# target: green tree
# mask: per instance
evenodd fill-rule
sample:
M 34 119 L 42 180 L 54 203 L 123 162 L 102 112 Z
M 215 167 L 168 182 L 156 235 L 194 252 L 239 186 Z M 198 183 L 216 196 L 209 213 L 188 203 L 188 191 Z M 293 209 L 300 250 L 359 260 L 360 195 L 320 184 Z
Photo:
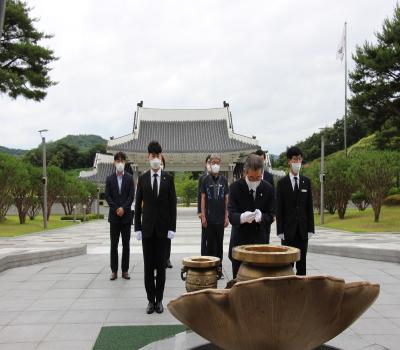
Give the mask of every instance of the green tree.
M 357 47 L 356 54 L 352 56 L 356 64 L 354 69 L 350 74 L 350 87 L 353 93 L 353 97 L 349 100 L 351 111 L 363 117 L 370 131 L 377 131 L 377 146 L 381 148 L 392 149 L 395 147 L 400 150 L 400 70 L 399 66 L 400 56 L 400 6 L 397 5 L 394 12 L 393 18 L 385 20 L 381 32 L 376 33 L 377 43 L 373 44 L 366 41 L 362 46 Z
M 177 196 L 183 199 L 185 206 L 189 207 L 191 202 L 195 201 L 197 197 L 197 191 L 198 181 L 194 180 L 191 173 L 179 173 L 181 174 L 177 174 L 175 181 L 176 189 Z
M 18 162 L 14 168 L 12 178 L 13 184 L 11 193 L 13 200 L 18 212 L 19 220 L 20 224 L 24 224 L 29 207 L 29 193 L 31 188 L 30 183 L 30 179 L 28 170 L 26 165 L 22 163 Z
M 63 207 L 64 211 L 66 215 L 71 215 L 73 211 L 73 207 L 77 204 L 81 202 L 82 198 L 86 195 L 86 190 L 83 185 L 81 181 L 80 181 L 75 177 L 70 175 L 66 175 L 62 193 L 60 193 L 59 200 L 60 203 Z
M 80 183 L 82 183 L 84 190 L 82 193 L 83 195 L 82 199 L 82 203 L 86 205 L 86 212 L 87 214 L 91 213 L 91 209 L 94 201 L 97 197 L 97 186 L 93 182 L 87 181 L 83 181 Z
M 344 155 L 340 154 L 327 160 L 326 167 L 325 188 L 333 195 L 336 211 L 337 209 L 340 220 L 344 218 L 348 203 L 355 189 L 355 182 L 353 169 L 351 160 Z
M 393 184 L 395 179 L 395 175 L 398 170 L 399 157 L 398 153 L 387 151 L 372 151 L 368 152 L 358 152 L 352 155 L 351 158 L 354 163 L 353 167 L 357 182 L 357 186 L 360 191 L 365 194 L 374 211 L 374 221 L 378 222 L 382 205 L 384 200 Z
M 3 32 L 0 42 L 0 92 L 8 94 L 11 98 L 16 98 L 20 96 L 37 101 L 43 100 L 47 94 L 46 90 L 51 86 L 57 84 L 49 78 L 50 64 L 57 59 L 52 50 L 40 45 L 41 40 L 51 38 L 52 36 L 37 30 L 34 25 L 37 19 L 30 17 L 30 8 L 28 8 L 26 3 L 20 0 L 7 0 Z
M 30 193 L 28 198 L 29 206 L 27 214 L 29 216 L 30 220 L 34 220 L 38 213 L 41 207 L 40 197 L 42 190 L 42 185 L 41 181 L 42 177 L 42 169 L 37 167 L 30 166 L 28 168 L 30 179 L 30 187 L 31 185 Z
M 47 169 L 48 180 L 47 189 L 47 214 L 48 220 L 50 216 L 53 204 L 59 200 L 64 190 L 66 182 L 66 176 L 64 172 L 59 168 L 55 166 L 49 166 Z M 43 196 L 41 193 L 41 202 L 43 208 Z
M 13 202 L 13 197 L 12 195 L 15 183 L 13 180 L 13 175 L 15 170 L 18 166 L 17 160 L 13 157 L 3 153 L 0 153 L 0 222 L 5 220 L 5 217 L 9 209 Z

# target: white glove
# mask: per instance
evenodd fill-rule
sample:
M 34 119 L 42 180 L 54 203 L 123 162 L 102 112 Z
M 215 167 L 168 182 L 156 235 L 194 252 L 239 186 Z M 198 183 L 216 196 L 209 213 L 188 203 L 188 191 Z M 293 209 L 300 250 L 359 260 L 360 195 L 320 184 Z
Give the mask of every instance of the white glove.
M 262 214 L 260 210 L 258 209 L 256 209 L 254 213 L 255 213 L 255 219 L 256 223 L 260 223 L 262 219 Z
M 284 234 L 278 234 L 278 237 L 282 240 L 284 240 Z
M 137 231 L 135 232 L 136 236 L 136 239 L 140 241 L 141 239 L 142 241 L 142 231 Z
M 308 239 L 311 239 L 314 233 L 312 232 L 308 232 Z
M 246 223 L 251 223 L 253 222 L 255 218 L 255 213 L 253 212 L 247 211 L 243 213 L 242 213 L 240 217 L 240 222 L 241 224 Z
M 174 238 L 175 234 L 175 232 L 173 231 L 168 231 L 168 239 L 172 240 Z

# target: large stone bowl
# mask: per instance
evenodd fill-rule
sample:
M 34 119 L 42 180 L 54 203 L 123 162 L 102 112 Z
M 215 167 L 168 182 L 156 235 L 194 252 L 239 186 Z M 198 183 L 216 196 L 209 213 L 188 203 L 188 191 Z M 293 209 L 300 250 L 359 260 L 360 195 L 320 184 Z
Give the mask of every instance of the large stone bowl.
M 286 246 L 263 244 L 252 244 L 250 245 L 244 245 L 233 248 L 233 258 L 242 262 L 236 278 L 237 281 L 245 281 L 265 277 L 272 277 L 294 275 L 292 264 L 300 259 L 300 250 L 294 247 Z
M 345 283 L 344 280 L 328 276 L 288 276 L 284 277 L 269 277 L 237 283 L 230 289 L 210 289 L 184 294 L 168 303 L 168 308 L 173 316 L 194 331 L 214 344 L 224 349 L 233 350 L 309 350 L 317 347 L 338 335 L 356 320 L 375 300 L 379 293 L 379 285 L 366 282 Z

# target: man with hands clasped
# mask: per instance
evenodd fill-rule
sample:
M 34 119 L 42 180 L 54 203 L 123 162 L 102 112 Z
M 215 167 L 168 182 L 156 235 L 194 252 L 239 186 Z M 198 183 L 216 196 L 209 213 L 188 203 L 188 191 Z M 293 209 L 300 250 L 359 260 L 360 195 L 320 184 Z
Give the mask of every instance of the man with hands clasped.
M 245 178 L 240 179 L 230 185 L 230 191 L 228 208 L 229 218 L 232 228 L 229 250 L 229 257 L 232 263 L 233 278 L 236 278 L 241 262 L 234 259 L 232 255 L 233 248 L 240 245 L 249 244 L 265 244 L 269 243 L 269 226 L 274 220 L 274 197 L 272 185 L 262 180 L 264 168 L 264 161 L 259 155 L 251 154 L 246 159 L 244 165 L 244 172 Z
M 130 280 L 129 271 L 131 225 L 132 219 L 131 207 L 134 197 L 134 183 L 133 178 L 129 173 L 124 171 L 125 168 L 126 156 L 123 152 L 117 152 L 114 157 L 114 162 L 115 172 L 111 175 L 107 177 L 106 182 L 105 197 L 109 207 L 109 211 L 108 220 L 110 224 L 110 265 L 112 273 L 110 279 L 114 281 L 117 277 L 118 265 L 118 248 L 119 238 L 121 234 L 123 248 L 122 253 L 122 259 L 121 266 L 123 279 Z
M 148 146 L 148 159 L 151 168 L 139 177 L 136 193 L 135 212 L 135 228 L 136 238 L 142 241 L 142 245 L 144 264 L 144 279 L 148 302 L 146 311 L 149 315 L 154 312 L 163 313 L 163 306 L 162 302 L 166 277 L 166 250 L 167 240 L 174 238 L 176 228 L 177 206 L 177 201 L 173 176 L 161 169 L 162 155 L 162 149 L 160 144 L 153 140 Z M 156 278 L 154 275 L 154 270 L 156 270 Z
M 289 169 L 289 174 L 279 180 L 277 187 L 277 210 L 276 214 L 277 230 L 277 234 L 281 239 L 283 245 L 291 246 L 300 249 L 301 254 L 301 258 L 296 264 L 296 271 L 297 275 L 306 275 L 306 257 L 308 245 L 308 241 L 314 233 L 314 221 L 313 204 L 311 186 L 311 181 L 306 177 L 299 174 L 303 157 L 301 150 L 296 147 L 292 147 L 287 150 L 287 158 Z

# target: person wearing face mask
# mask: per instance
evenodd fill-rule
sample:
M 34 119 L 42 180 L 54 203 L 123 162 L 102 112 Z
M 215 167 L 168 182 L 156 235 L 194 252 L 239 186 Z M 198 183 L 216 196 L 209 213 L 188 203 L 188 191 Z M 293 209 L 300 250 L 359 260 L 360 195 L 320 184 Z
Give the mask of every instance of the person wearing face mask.
M 130 280 L 129 271 L 130 243 L 132 216 L 131 207 L 134 197 L 134 184 L 133 177 L 125 169 L 126 155 L 122 152 L 117 152 L 114 157 L 114 164 L 116 171 L 111 175 L 107 177 L 106 182 L 105 197 L 109 207 L 109 211 L 108 220 L 110 224 L 110 265 L 112 273 L 110 279 L 114 281 L 117 277 L 118 265 L 118 248 L 119 238 L 121 234 L 123 248 L 121 266 L 123 279 Z
M 201 222 L 206 231 L 207 248 L 206 249 L 208 256 L 214 256 L 220 258 L 220 266 L 218 270 L 218 277 L 219 279 L 223 278 L 222 270 L 223 248 L 224 229 L 229 225 L 227 209 L 228 197 L 229 191 L 228 182 L 225 176 L 219 174 L 221 158 L 218 154 L 212 154 L 210 157 L 210 162 L 211 172 L 206 176 L 202 182 L 201 197 Z
M 199 177 L 198 184 L 198 191 L 197 210 L 198 216 L 201 221 L 201 195 L 202 183 L 204 179 L 211 171 L 210 159 L 210 155 L 208 155 L 205 160 L 205 169 L 203 174 Z M 206 232 L 206 228 L 201 225 L 202 232 L 201 237 L 201 255 L 203 256 L 207 255 L 207 243 Z
M 269 233 L 268 228 L 274 220 L 274 198 L 272 186 L 262 179 L 264 167 L 264 160 L 259 156 L 251 153 L 244 162 L 244 173 L 245 177 L 238 180 L 230 185 L 230 192 L 228 208 L 229 218 L 232 228 L 229 250 L 229 257 L 232 263 L 233 279 L 237 276 L 241 263 L 240 261 L 234 259 L 232 253 L 234 247 L 247 244 L 265 244 L 269 243 Z
M 149 315 L 154 312 L 162 313 L 164 309 L 162 303 L 166 277 L 166 264 L 167 240 L 173 239 L 176 231 L 177 201 L 173 176 L 161 169 L 162 159 L 162 149 L 160 143 L 153 141 L 148 144 L 148 157 L 150 169 L 141 175 L 138 180 L 136 195 L 135 210 L 135 228 L 136 238 L 142 241 L 142 245 L 144 265 L 144 276 L 145 286 L 148 302 L 146 311 Z M 156 278 L 153 272 L 156 270 Z
M 292 246 L 300 249 L 301 255 L 300 259 L 296 264 L 296 275 L 306 275 L 306 257 L 308 245 L 308 241 L 314 233 L 314 221 L 313 204 L 311 186 L 311 181 L 306 177 L 300 174 L 303 155 L 300 149 L 296 147 L 292 147 L 287 150 L 287 158 L 289 169 L 289 174 L 278 181 L 277 187 L 277 211 L 276 215 L 277 233 L 282 241 L 282 245 Z

